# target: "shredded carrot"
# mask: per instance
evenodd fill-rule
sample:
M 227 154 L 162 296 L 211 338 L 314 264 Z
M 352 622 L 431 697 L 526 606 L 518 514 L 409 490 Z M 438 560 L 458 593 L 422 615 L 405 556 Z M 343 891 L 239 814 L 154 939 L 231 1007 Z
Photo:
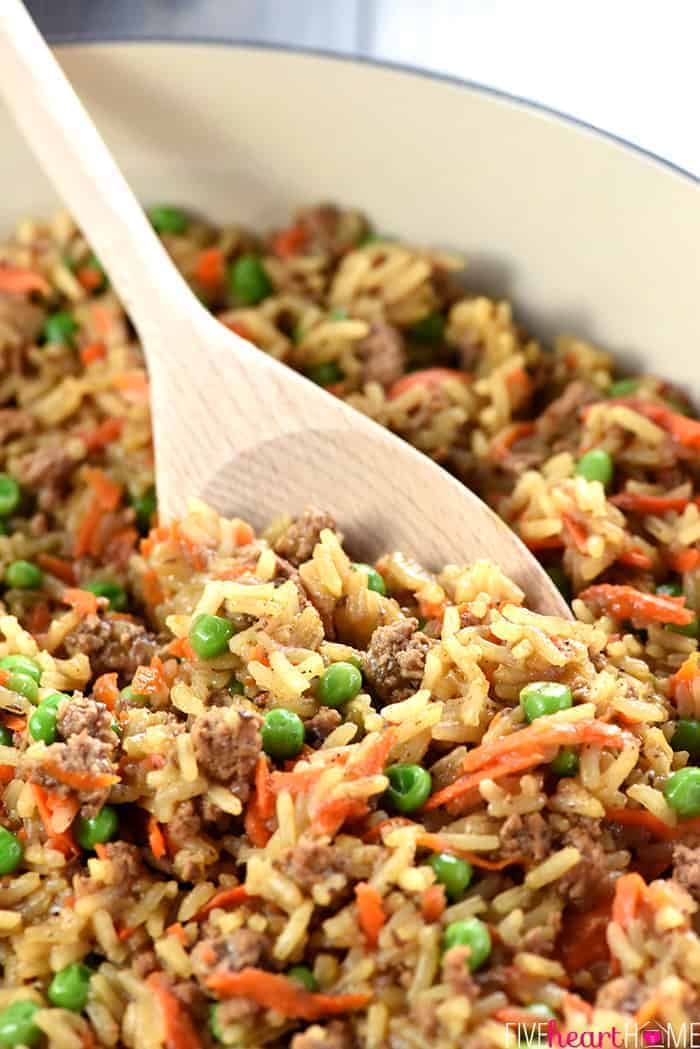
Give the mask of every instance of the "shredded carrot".
M 656 622 L 678 625 L 688 625 L 695 617 L 695 613 L 690 609 L 684 607 L 685 597 L 673 597 L 665 595 L 645 593 L 629 585 L 596 584 L 579 593 L 579 597 L 601 613 L 607 614 L 618 619 L 630 619 L 635 625 L 646 626 Z
M 90 452 L 99 451 L 119 438 L 124 424 L 124 419 L 119 417 L 109 417 L 91 430 L 78 432 L 76 436 L 80 437 L 86 448 Z
M 150 384 L 146 372 L 142 369 L 134 369 L 132 370 L 116 374 L 113 378 L 113 384 L 119 391 L 125 399 L 134 402 L 144 402 L 148 400 L 150 392 Z
M 372 997 L 371 993 L 339 994 L 327 994 L 307 991 L 301 985 L 286 977 L 256 968 L 248 967 L 236 972 L 226 971 L 216 972 L 209 976 L 207 984 L 220 998 L 235 997 L 244 997 L 267 1009 L 271 1009 L 289 1019 L 317 1020 L 327 1016 L 338 1015 L 354 1010 L 361 1009 L 368 1004 Z
M 104 280 L 104 275 L 100 270 L 92 266 L 83 266 L 76 270 L 76 277 L 78 281 L 85 290 L 89 292 L 93 292 L 98 290 L 102 287 Z
M 273 815 L 275 806 L 275 794 L 272 788 L 271 776 L 266 755 L 262 752 L 258 759 L 255 772 L 255 785 L 257 804 L 262 818 L 268 819 Z
M 243 546 L 248 545 L 254 541 L 254 530 L 246 521 L 238 521 L 235 532 L 235 539 L 237 546 Z
M 9 765 L 0 765 L 0 783 L 7 784 L 13 780 L 16 771 L 15 766 Z
M 96 854 L 100 860 L 105 860 L 109 859 L 109 855 L 105 843 L 97 843 L 94 847 Z
M 670 567 L 681 574 L 693 571 L 700 565 L 700 551 L 696 548 L 689 548 L 681 550 L 667 553 L 667 559 Z
M 133 926 L 123 926 L 117 930 L 117 936 L 120 942 L 124 942 L 136 933 L 140 927 L 138 924 Z
M 575 974 L 598 962 L 608 961 L 609 951 L 606 936 L 607 927 L 610 919 L 611 901 L 607 899 L 585 912 L 575 912 L 565 919 L 563 931 L 560 940 L 560 952 L 562 964 L 568 973 Z
M 68 588 L 63 591 L 61 598 L 62 602 L 69 605 L 83 618 L 87 616 L 96 614 L 98 609 L 98 602 L 97 597 L 94 593 L 77 588 Z
M 492 440 L 490 446 L 489 453 L 492 459 L 499 461 L 504 460 L 512 446 L 520 440 L 531 435 L 535 429 L 535 424 L 532 422 L 516 422 L 507 426 L 498 433 Z
M 396 741 L 397 733 L 392 729 L 385 729 L 378 738 L 369 746 L 364 746 L 359 756 L 351 759 L 348 763 L 347 770 L 348 778 L 354 780 L 370 776 L 378 775 L 383 772 L 390 750 Z
M 168 687 L 164 677 L 162 661 L 155 655 L 151 661 L 150 666 L 139 666 L 136 671 L 132 680 L 132 686 L 135 693 L 148 696 L 157 694 L 163 691 Z
M 155 569 L 149 569 L 143 574 L 142 583 L 143 597 L 147 606 L 152 609 L 163 602 L 164 596 Z
M 253 799 L 247 804 L 244 820 L 244 826 L 246 833 L 253 844 L 257 848 L 264 848 L 269 841 L 272 834 Z
M 594 1009 L 592 1005 L 575 993 L 565 991 L 563 997 L 564 1007 L 572 1011 L 581 1013 L 589 1021 L 593 1018 Z
M 224 326 L 242 338 L 254 344 L 254 340 L 247 326 L 243 323 L 236 320 L 224 322 Z
M 637 872 L 630 872 L 619 877 L 615 884 L 615 892 L 612 907 L 611 920 L 626 929 L 634 918 L 639 908 L 646 896 L 647 887 L 643 878 Z
M 390 388 L 387 394 L 387 399 L 392 400 L 417 387 L 432 390 L 439 386 L 447 380 L 456 380 L 464 384 L 471 382 L 471 376 L 467 373 L 454 369 L 442 367 L 433 367 L 408 373 L 394 383 Z
M 26 727 L 27 719 L 21 716 L 8 714 L 3 712 L 2 719 L 3 724 L 12 731 L 17 732 L 23 731 Z
M 512 1006 L 506 1006 L 497 1010 L 493 1015 L 495 1019 L 504 1024 L 517 1024 L 532 1028 L 534 1024 L 538 1026 L 543 1021 L 538 1021 L 537 1017 L 531 1012 L 527 1012 L 524 1008 L 519 1008 Z M 535 1040 L 535 1044 L 538 1044 L 539 1040 Z
M 110 711 L 114 709 L 119 697 L 118 676 L 116 672 L 109 672 L 101 675 L 96 679 L 93 688 L 93 694 L 97 701 L 103 703 Z
M 50 760 L 44 762 L 43 768 L 52 778 L 76 791 L 86 791 L 99 790 L 110 787 L 119 781 L 119 777 L 109 773 L 99 773 L 88 771 L 80 771 L 67 769 Z
M 119 506 L 122 496 L 122 486 L 111 479 L 101 468 L 86 468 L 85 473 L 86 480 L 99 500 L 101 508 L 107 511 L 113 511 Z
M 672 410 L 667 406 L 653 402 L 631 399 L 628 403 L 636 411 L 645 416 L 662 428 L 679 444 L 686 448 L 695 450 L 700 449 L 700 422 Z
M 419 598 L 418 602 L 420 614 L 426 621 L 431 620 L 443 620 L 447 605 L 445 601 L 432 602 L 423 598 Z
M 588 550 L 588 534 L 584 526 L 569 513 L 562 513 L 562 523 L 565 531 L 570 537 L 573 544 L 580 553 L 586 554 Z
M 207 290 L 216 290 L 223 284 L 225 276 L 225 257 L 223 251 L 218 247 L 214 246 L 201 251 L 195 263 L 194 274 L 195 280 Z
M 519 395 L 521 402 L 531 394 L 533 385 L 530 375 L 520 366 L 518 366 L 506 374 L 505 381 L 512 398 Z
M 380 821 L 372 826 L 362 837 L 362 841 L 366 843 L 372 843 L 381 839 L 385 831 L 390 831 L 399 827 L 416 825 L 413 821 L 405 817 L 390 817 Z
M 185 532 L 183 530 L 179 522 L 175 520 L 171 527 L 172 538 L 178 543 L 184 555 L 195 570 L 199 571 L 206 568 L 206 558 L 203 548 Z
M 153 993 L 160 1013 L 165 1033 L 164 1049 L 202 1049 L 202 1043 L 196 1031 L 188 1009 L 171 990 L 167 979 L 162 972 L 154 972 L 147 977 L 146 982 Z
M 418 835 L 416 841 L 419 846 L 435 852 L 447 852 L 467 861 L 474 867 L 492 871 L 499 871 L 511 866 L 521 864 L 526 860 L 524 856 L 513 855 L 497 860 L 489 860 L 475 853 L 462 849 L 455 848 L 438 834 L 423 832 Z
M 358 882 L 355 887 L 355 892 L 357 903 L 359 924 L 365 939 L 366 945 L 371 949 L 375 949 L 378 944 L 379 935 L 387 919 L 383 906 L 381 896 L 377 889 L 366 882 Z
M 225 909 L 236 906 L 255 898 L 248 894 L 248 893 L 243 885 L 239 885 L 226 889 L 222 890 L 214 894 L 200 909 L 194 917 L 194 920 L 199 921 L 214 909 Z
M 47 295 L 50 291 L 50 287 L 46 280 L 38 273 L 26 268 L 14 267 L 1 262 L 0 267 L 0 292 L 12 295 L 22 295 L 37 291 Z
M 81 1049 L 98 1049 L 98 1047 L 93 1034 L 90 1028 L 86 1027 L 81 1034 L 81 1038 L 82 1044 Z
M 180 942 L 183 947 L 186 947 L 188 943 L 188 937 L 184 928 L 180 922 L 176 922 L 165 928 L 166 935 L 174 936 Z
M 449 785 L 432 795 L 422 808 L 428 811 L 460 799 L 474 789 L 485 779 L 497 779 L 520 772 L 544 762 L 547 757 L 544 749 L 530 749 L 524 754 L 518 752 L 503 757 L 499 760 L 472 773 L 459 778 Z M 517 736 L 521 733 L 513 733 Z
M 46 790 L 38 784 L 32 783 L 31 787 L 41 819 L 52 847 L 62 852 L 67 856 L 79 853 L 70 831 L 65 830 L 57 833 L 53 828 L 53 810 L 60 799 L 54 797 Z
M 591 744 L 605 745 L 621 750 L 631 738 L 627 733 L 613 725 L 595 719 L 577 722 L 551 721 L 546 717 L 541 717 L 525 728 L 487 743 L 483 743 L 468 752 L 464 762 L 465 772 L 474 771 L 499 760 L 504 756 L 516 751 L 520 752 L 552 746 Z
M 525 537 L 520 534 L 520 538 L 529 549 L 534 551 L 552 549 L 560 549 L 564 544 L 564 540 L 561 534 L 552 535 L 544 537 L 533 538 Z
M 642 569 L 651 569 L 654 565 L 654 559 L 647 553 L 639 549 L 632 548 L 622 552 L 618 558 L 618 563 L 631 567 Z
M 430 923 L 434 923 L 440 919 L 446 907 L 446 899 L 444 886 L 440 884 L 433 884 L 423 891 L 421 899 L 421 914 L 424 921 Z
M 359 755 L 349 760 L 346 771 L 346 779 L 352 781 L 382 773 L 390 750 L 396 740 L 396 732 L 390 729 L 384 731 L 374 742 L 361 748 Z M 321 802 L 314 815 L 314 821 L 320 832 L 333 836 L 347 820 L 364 817 L 368 811 L 367 802 L 346 797 L 331 798 Z
M 283 259 L 288 259 L 298 255 L 302 251 L 307 240 L 307 232 L 305 227 L 302 222 L 298 222 L 287 229 L 280 231 L 273 237 L 272 244 L 272 250 L 279 257 Z
M 46 601 L 41 601 L 32 607 L 27 618 L 26 625 L 29 632 L 36 637 L 46 631 L 51 621 L 51 613 L 49 605 Z
M 161 859 L 167 852 L 166 840 L 162 830 L 155 817 L 150 816 L 148 822 L 148 841 L 151 850 L 156 859 Z
M 648 831 L 658 838 L 665 840 L 674 840 L 678 835 L 678 829 L 667 824 L 645 809 L 634 809 L 626 807 L 616 807 L 606 809 L 606 818 L 610 821 L 625 826 L 638 827 Z
M 293 798 L 307 792 L 311 786 L 317 782 L 323 770 L 322 766 L 316 766 L 298 771 L 280 772 L 276 771 L 271 774 L 269 788 L 275 795 L 287 790 Z
M 98 494 L 93 494 L 88 504 L 87 509 L 78 527 L 74 547 L 74 555 L 77 559 L 85 556 L 90 553 L 103 515 L 103 508 Z
M 191 660 L 196 659 L 196 655 L 188 638 L 183 637 L 176 639 L 168 645 L 167 650 L 168 654 L 177 658 Z
M 59 557 L 53 556 L 47 553 L 40 552 L 37 556 L 36 560 L 40 567 L 47 573 L 56 577 L 70 587 L 74 586 L 76 581 L 74 566 L 71 562 Z
M 672 511 L 681 512 L 689 503 L 691 498 L 684 496 L 667 496 L 628 491 L 624 491 L 610 498 L 610 502 L 623 510 L 643 514 L 661 514 Z

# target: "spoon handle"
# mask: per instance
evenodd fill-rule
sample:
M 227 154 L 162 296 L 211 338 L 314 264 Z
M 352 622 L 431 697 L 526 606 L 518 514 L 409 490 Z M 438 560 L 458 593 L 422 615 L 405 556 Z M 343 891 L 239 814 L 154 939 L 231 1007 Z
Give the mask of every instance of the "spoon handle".
M 171 332 L 162 331 L 163 310 L 153 312 L 154 295 L 170 307 L 174 331 L 185 304 L 189 312 L 200 305 L 172 263 L 95 126 L 20 0 L 2 0 L 0 7 L 0 93 L 38 160 L 49 176 L 80 227 L 89 232 L 91 244 L 110 275 L 113 284 L 149 351 L 149 367 L 155 363 L 153 357 L 166 352 Z M 203 325 L 208 313 L 201 307 Z

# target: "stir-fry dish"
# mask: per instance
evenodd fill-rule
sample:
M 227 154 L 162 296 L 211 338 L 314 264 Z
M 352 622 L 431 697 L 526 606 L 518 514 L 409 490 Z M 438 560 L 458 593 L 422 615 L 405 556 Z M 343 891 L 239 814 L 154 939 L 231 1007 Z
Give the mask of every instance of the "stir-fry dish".
M 683 393 L 652 375 L 620 375 L 605 351 L 569 335 L 546 347 L 516 324 L 509 304 L 472 294 L 461 259 L 381 235 L 358 213 L 324 204 L 267 234 L 211 226 L 175 207 L 161 204 L 148 213 L 179 269 L 222 323 L 416 445 L 486 499 L 533 550 L 572 604 L 574 620 L 542 616 L 526 608 L 521 590 L 492 563 L 424 565 L 396 550 L 358 564 L 331 507 L 284 508 L 263 534 L 193 498 L 183 520 L 159 522 L 154 487 L 148 379 L 138 341 L 101 265 L 68 216 L 22 222 L 0 251 L 0 1046 L 52 1049 L 215 1049 L 220 1046 L 308 1049 L 517 1049 L 547 1025 L 550 1036 L 649 1027 L 683 1033 L 700 1018 L 700 667 L 697 650 L 700 603 L 700 428 Z

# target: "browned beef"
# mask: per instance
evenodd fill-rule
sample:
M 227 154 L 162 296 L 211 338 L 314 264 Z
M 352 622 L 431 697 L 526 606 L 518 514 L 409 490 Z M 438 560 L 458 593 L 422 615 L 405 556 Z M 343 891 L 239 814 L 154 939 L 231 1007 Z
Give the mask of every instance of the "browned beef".
M 36 424 L 34 417 L 27 412 L 17 409 L 0 409 L 0 444 L 2 444 L 10 438 L 28 433 L 32 431 Z
M 551 835 L 544 819 L 539 813 L 531 813 L 524 816 L 515 814 L 507 818 L 502 826 L 499 834 L 502 845 L 502 852 L 504 856 L 533 858 L 536 862 L 542 861 L 549 852 L 551 847 Z
M 405 370 L 406 356 L 402 336 L 398 329 L 384 322 L 376 322 L 371 325 L 368 335 L 357 344 L 356 353 L 362 364 L 362 383 L 377 382 L 386 390 L 401 377 Z
M 194 837 L 198 835 L 201 829 L 201 820 L 192 801 L 188 800 L 177 804 L 172 817 L 167 825 L 168 840 L 176 849 L 184 847 Z
M 228 722 L 225 709 L 213 708 L 196 718 L 191 731 L 194 748 L 200 767 L 205 774 L 218 781 L 228 783 L 232 792 L 245 803 L 249 796 L 257 760 L 262 748 L 260 729 L 262 720 L 258 715 L 246 710 L 238 710 L 238 723 L 233 725 Z
M 322 529 L 335 529 L 336 525 L 335 519 L 328 513 L 313 506 L 309 505 L 304 510 L 301 516 L 294 519 L 286 530 L 278 539 L 274 546 L 275 551 L 294 566 L 298 566 L 312 557 L 314 547 L 318 543 Z
M 113 748 L 119 740 L 113 729 L 113 716 L 104 704 L 78 693 L 73 698 L 62 700 L 58 707 L 57 729 L 60 735 L 66 740 L 85 731 L 92 738 L 107 744 Z
M 357 212 L 340 209 L 333 204 L 323 203 L 300 212 L 296 220 L 302 225 L 306 234 L 306 241 L 302 250 L 308 254 L 324 254 L 336 259 L 355 246 L 367 230 L 366 220 Z
M 38 506 L 43 510 L 53 510 L 66 493 L 70 477 L 76 463 L 61 446 L 43 446 L 18 458 L 15 469 L 18 480 L 27 486 L 36 489 Z
M 50 772 L 47 766 L 54 766 L 62 773 L 114 774 L 115 768 L 111 761 L 112 746 L 92 737 L 84 730 L 65 741 L 54 743 L 47 747 L 40 758 L 33 758 L 29 764 L 29 777 L 31 781 L 48 787 L 52 790 L 65 796 L 72 791 L 78 796 L 81 802 L 83 817 L 92 818 L 104 804 L 109 793 L 109 787 L 92 790 L 74 790 Z
M 282 854 L 278 862 L 281 871 L 304 890 L 309 891 L 315 884 L 328 875 L 334 873 L 342 873 L 346 870 L 343 858 L 331 845 L 321 843 L 312 839 L 301 838 L 297 844 Z
M 572 821 L 572 826 L 563 835 L 561 845 L 578 847 L 582 857 L 579 863 L 565 874 L 557 883 L 557 888 L 568 901 L 580 909 L 586 909 L 592 901 L 610 891 L 610 875 L 605 859 L 605 853 L 600 842 L 601 832 L 600 824 L 591 819 L 579 817 Z
M 430 639 L 418 629 L 418 621 L 413 618 L 401 618 L 388 625 L 377 627 L 373 632 L 368 649 L 363 658 L 363 669 L 366 680 L 376 697 L 383 704 L 402 700 L 419 688 L 423 675 L 426 655 L 431 645 Z
M 550 444 L 569 438 L 576 430 L 579 420 L 579 409 L 586 405 L 600 399 L 601 393 L 591 384 L 582 380 L 574 380 L 568 384 L 560 396 L 550 403 L 540 415 L 536 422 L 536 432 L 539 436 Z
M 355 1043 L 350 1029 L 346 1021 L 336 1020 L 324 1026 L 316 1024 L 297 1034 L 292 1038 L 291 1049 L 352 1049 Z
M 122 684 L 129 684 L 138 666 L 150 664 L 152 657 L 160 652 L 162 645 L 155 635 L 148 632 L 142 625 L 125 620 L 87 616 L 65 639 L 65 648 L 69 657 L 81 652 L 87 654 L 90 661 L 93 677 L 116 670 Z
M 328 707 L 321 707 L 321 709 L 311 718 L 305 722 L 306 742 L 312 746 L 318 746 L 342 723 L 342 717 L 338 710 Z
M 679 842 L 673 845 L 673 878 L 679 884 L 696 900 L 700 900 L 700 845 L 689 846 Z
M 603 1009 L 608 1009 L 626 1013 L 636 1013 L 643 1003 L 649 997 L 649 989 L 634 976 L 626 976 L 614 979 L 606 983 L 599 992 L 596 999 L 596 1007 Z
M 192 962 L 195 975 L 203 982 L 213 971 L 239 971 L 248 967 L 257 967 L 270 958 L 270 947 L 268 938 L 263 934 L 244 927 L 236 930 L 230 934 L 200 941 L 192 951 Z
M 469 965 L 470 948 L 465 945 L 458 945 L 447 951 L 443 959 L 443 982 L 449 986 L 453 994 L 466 996 L 474 999 L 478 993 L 478 989 L 472 977 Z
M 41 329 L 46 314 L 42 308 L 28 301 L 25 297 L 0 292 L 0 326 L 6 326 L 14 330 L 28 343 L 35 341 Z

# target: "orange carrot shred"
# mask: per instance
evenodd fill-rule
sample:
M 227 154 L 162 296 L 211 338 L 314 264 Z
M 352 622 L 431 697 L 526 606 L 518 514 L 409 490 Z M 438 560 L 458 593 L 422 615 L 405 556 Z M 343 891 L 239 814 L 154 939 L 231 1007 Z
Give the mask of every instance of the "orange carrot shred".
M 531 750 L 525 754 L 516 754 L 505 757 L 492 765 L 488 765 L 470 774 L 461 777 L 441 790 L 432 795 L 424 805 L 424 810 L 431 810 L 456 800 L 476 787 L 485 779 L 498 779 L 535 766 L 545 761 L 545 752 L 541 750 Z
M 124 419 L 119 417 L 109 417 L 93 429 L 86 431 L 79 431 L 76 435 L 80 437 L 89 452 L 99 451 L 119 438 L 124 424 Z
M 628 566 L 643 569 L 651 569 L 654 565 L 654 559 L 642 550 L 633 548 L 622 552 L 618 558 L 618 563 Z
M 176 922 L 165 928 L 166 935 L 174 936 L 183 946 L 187 946 L 188 942 L 187 934 L 184 928 L 180 922 Z
M 101 468 L 86 468 L 85 473 L 86 479 L 99 500 L 101 509 L 108 511 L 113 511 L 118 507 L 122 496 L 122 486 L 113 481 Z
M 635 917 L 638 909 L 645 899 L 647 887 L 643 878 L 637 872 L 630 872 L 619 877 L 615 884 L 615 892 L 612 907 L 611 919 L 625 930 Z
M 12 781 L 15 775 L 15 767 L 11 765 L 0 765 L 0 783 L 6 784 Z
M 616 807 L 606 809 L 606 817 L 609 821 L 625 826 L 639 827 L 648 831 L 658 838 L 664 840 L 674 840 L 678 835 L 678 828 L 669 825 L 645 809 L 635 809 L 627 807 Z
M 3 713 L 2 718 L 3 724 L 12 731 L 18 732 L 22 731 L 26 728 L 27 720 L 25 717 Z
M 693 548 L 689 548 L 673 552 L 668 552 L 667 557 L 669 565 L 673 570 L 683 574 L 695 570 L 700 564 L 700 550 Z
M 243 885 L 236 886 L 222 890 L 214 894 L 200 909 L 195 916 L 195 920 L 199 921 L 214 909 L 225 909 L 229 907 L 233 907 L 255 898 L 248 894 L 248 893 Z
M 0 291 L 12 295 L 23 295 L 35 291 L 45 294 L 49 293 L 50 287 L 46 280 L 38 273 L 30 269 L 11 266 L 0 262 Z
M 241 521 L 236 525 L 235 538 L 236 544 L 239 546 L 243 546 L 248 545 L 254 541 L 254 530 L 247 522 Z
M 123 926 L 118 930 L 117 935 L 120 942 L 123 942 L 129 939 L 140 927 L 138 924 L 133 926 Z
M 318 1020 L 326 1016 L 340 1015 L 349 1011 L 361 1009 L 368 1004 L 372 997 L 371 993 L 333 994 L 310 992 L 286 977 L 253 967 L 248 967 L 236 972 L 226 971 L 216 972 L 209 976 L 207 984 L 220 998 L 235 997 L 248 998 L 264 1008 L 273 1010 L 290 1019 Z
M 132 680 L 133 691 L 138 694 L 147 696 L 157 694 L 163 691 L 167 688 L 167 683 L 164 676 L 162 662 L 157 656 L 153 656 L 150 666 L 139 666 L 136 671 Z
M 89 292 L 96 291 L 101 288 L 104 280 L 104 275 L 97 269 L 91 266 L 83 266 L 76 270 L 76 277 L 78 281 L 85 290 Z
M 161 604 L 164 598 L 163 592 L 159 582 L 157 574 L 154 569 L 148 569 L 144 574 L 142 581 L 143 597 L 147 606 L 152 609 Z
M 355 892 L 358 910 L 358 921 L 368 947 L 373 950 L 377 947 L 379 935 L 386 921 L 386 915 L 384 911 L 381 896 L 377 889 L 365 882 L 358 882 L 355 887 Z
M 103 507 L 99 497 L 95 492 L 88 503 L 87 509 L 78 527 L 74 545 L 74 556 L 78 559 L 90 553 L 103 513 Z
M 45 601 L 40 601 L 32 607 L 27 618 L 26 624 L 27 628 L 32 635 L 36 637 L 47 630 L 52 618 L 49 604 Z
M 205 288 L 211 290 L 216 290 L 223 284 L 225 275 L 225 259 L 223 251 L 218 247 L 214 246 L 201 251 L 195 264 L 194 275 L 197 282 Z
M 110 672 L 101 675 L 96 679 L 93 688 L 93 694 L 96 699 L 107 707 L 110 711 L 114 709 L 119 698 L 118 677 L 117 672 Z
M 119 777 L 109 773 L 100 773 L 67 769 L 50 760 L 44 762 L 43 768 L 54 779 L 77 791 L 83 791 L 100 790 L 111 786 L 119 781 Z
M 652 623 L 687 625 L 695 618 L 695 613 L 690 609 L 684 607 L 685 597 L 674 597 L 665 595 L 645 593 L 629 585 L 599 584 L 588 587 L 579 594 L 580 599 L 591 605 L 594 609 L 618 619 L 629 619 L 635 624 L 646 626 Z
M 272 243 L 272 250 L 279 257 L 285 259 L 291 258 L 297 255 L 302 251 L 307 239 L 307 232 L 305 226 L 300 221 L 288 228 L 280 231 L 274 237 Z
M 396 381 L 390 388 L 387 394 L 387 399 L 392 400 L 397 398 L 406 392 L 416 387 L 422 387 L 429 390 L 435 389 L 447 380 L 456 380 L 466 385 L 471 381 L 471 377 L 468 373 L 454 369 L 443 367 L 433 367 L 409 373 Z
M 446 905 L 445 889 L 443 885 L 439 884 L 433 884 L 424 890 L 421 899 L 421 914 L 424 921 L 431 923 L 438 921 L 444 912 Z
M 275 806 L 275 795 L 272 787 L 271 776 L 266 755 L 262 752 L 258 759 L 255 772 L 255 785 L 257 804 L 262 818 L 268 819 L 273 815 Z
M 689 503 L 691 497 L 683 496 L 656 495 L 630 491 L 624 491 L 611 497 L 609 501 L 621 509 L 642 514 L 661 514 L 671 511 L 681 512 Z
M 62 602 L 69 605 L 83 618 L 87 616 L 96 614 L 98 610 L 98 604 L 97 597 L 94 593 L 77 588 L 68 588 L 63 591 L 61 598 Z
M 264 848 L 270 839 L 272 833 L 265 823 L 253 798 L 247 807 L 244 818 L 244 826 L 246 833 L 253 844 L 257 848 Z
M 37 556 L 36 560 L 40 567 L 47 573 L 53 575 L 70 587 L 74 586 L 76 581 L 74 565 L 71 562 L 59 557 L 53 556 L 47 553 L 40 552 Z
M 31 787 L 41 819 L 52 847 L 62 852 L 67 856 L 75 854 L 79 851 L 76 846 L 70 831 L 65 831 L 57 833 L 53 830 L 52 817 L 54 802 L 50 793 L 38 784 L 32 783 Z
M 125 399 L 134 402 L 146 401 L 149 397 L 150 387 L 149 381 L 145 371 L 141 369 L 136 369 L 116 374 L 113 378 L 113 384 L 119 391 Z
M 148 821 L 148 839 L 151 850 L 156 859 L 161 859 L 167 852 L 166 840 L 162 830 L 155 817 L 151 816 Z

